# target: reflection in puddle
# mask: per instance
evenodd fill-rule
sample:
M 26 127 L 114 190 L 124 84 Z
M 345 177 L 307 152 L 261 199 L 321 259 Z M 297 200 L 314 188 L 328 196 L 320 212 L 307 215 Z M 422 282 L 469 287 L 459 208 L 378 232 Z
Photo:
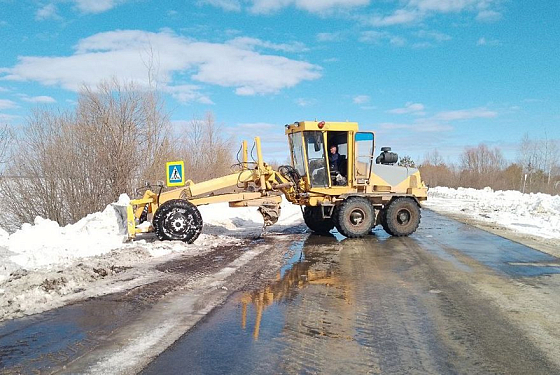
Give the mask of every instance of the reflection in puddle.
M 267 285 L 262 289 L 242 294 L 239 298 L 241 306 L 241 329 L 246 330 L 247 326 L 248 306 L 252 306 L 255 311 L 255 322 L 252 335 L 254 340 L 258 340 L 264 310 L 273 305 L 291 300 L 300 290 L 308 285 L 322 285 L 329 287 L 341 283 L 336 277 L 335 266 L 331 261 L 328 250 L 313 251 L 314 246 L 329 244 L 333 245 L 337 242 L 334 236 L 310 236 L 305 243 L 305 250 L 302 242 L 295 243 L 291 249 L 294 253 L 290 260 L 278 273 L 275 281 Z
M 313 264 L 308 260 L 302 260 L 294 265 L 281 276 L 279 272 L 277 281 L 271 284 L 267 285 L 264 289 L 244 294 L 240 297 L 241 310 L 242 329 L 246 329 L 248 305 L 252 305 L 256 311 L 254 328 L 253 333 L 253 339 L 258 340 L 263 311 L 274 303 L 280 303 L 290 300 L 299 290 L 309 284 L 317 284 L 324 285 L 328 287 L 337 284 L 338 282 L 332 269 L 322 270 L 315 270 L 311 268 Z

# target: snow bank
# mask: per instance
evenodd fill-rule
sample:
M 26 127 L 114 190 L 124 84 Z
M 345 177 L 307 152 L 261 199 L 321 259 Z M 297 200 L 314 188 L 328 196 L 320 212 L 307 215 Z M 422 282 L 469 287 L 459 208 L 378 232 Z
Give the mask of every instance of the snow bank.
M 516 191 L 494 191 L 488 187 L 481 190 L 469 188 L 460 188 L 456 189 L 444 187 L 435 187 L 428 190 L 428 201 L 423 205 L 436 211 L 460 214 L 480 220 L 496 223 L 513 230 L 523 233 L 545 238 L 560 238 L 560 195 L 553 196 L 546 194 L 526 194 Z
M 111 250 L 121 246 L 126 237 L 126 229 L 123 225 L 121 217 L 112 205 L 108 205 L 104 211 L 91 214 L 74 224 L 61 227 L 56 222 L 36 216 L 33 224 L 24 224 L 21 229 L 2 241 L 2 245 L 6 246 L 9 251 L 16 254 L 10 258 L 11 261 L 27 269 L 47 266 L 53 264 L 69 263 L 77 258 L 96 256 L 107 253 Z M 122 195 L 118 202 L 113 205 L 125 205 L 130 201 L 126 195 Z
M 75 298 L 85 298 L 117 291 L 158 276 L 152 265 L 178 253 L 188 256 L 195 256 L 206 252 L 219 245 L 233 245 L 262 232 L 263 219 L 256 207 L 230 208 L 227 203 L 199 207 L 205 223 L 203 232 L 193 245 L 177 241 L 154 241 L 148 237 L 125 244 L 126 228 L 123 219 L 114 206 L 126 206 L 130 199 L 123 194 L 117 202 L 109 205 L 102 211 L 87 216 L 74 224 L 61 227 L 55 222 L 37 216 L 33 224 L 24 224 L 21 229 L 10 235 L 0 228 L 0 320 L 38 312 L 63 305 Z M 292 226 L 302 221 L 300 207 L 283 201 L 280 220 L 269 231 L 282 230 L 283 226 Z
M 22 268 L 30 269 L 54 265 L 69 264 L 78 258 L 84 258 L 97 256 L 108 253 L 112 250 L 123 246 L 123 242 L 126 238 L 126 224 L 113 206 L 126 206 L 130 200 L 127 195 L 123 194 L 116 203 L 108 205 L 104 211 L 91 214 L 74 224 L 61 227 L 55 222 L 38 216 L 32 224 L 24 224 L 21 229 L 10 235 L 0 228 L 0 247 L 4 247 L 4 254 L 10 255 L 8 260 Z M 215 237 L 225 233 L 223 229 L 237 231 L 249 228 L 261 228 L 263 224 L 263 219 L 256 207 L 230 208 L 227 203 L 199 207 L 204 221 L 207 226 L 195 244 L 204 246 L 226 242 L 226 238 Z M 299 207 L 283 200 L 280 219 L 276 226 L 291 225 L 301 220 L 301 212 Z M 167 255 L 171 252 L 184 250 L 183 244 L 177 244 L 172 248 L 157 246 L 150 246 L 145 242 L 135 242 L 145 247 L 151 256 Z M 0 269 L 0 278 L 3 273 Z M 212 229 L 217 226 L 219 230 Z

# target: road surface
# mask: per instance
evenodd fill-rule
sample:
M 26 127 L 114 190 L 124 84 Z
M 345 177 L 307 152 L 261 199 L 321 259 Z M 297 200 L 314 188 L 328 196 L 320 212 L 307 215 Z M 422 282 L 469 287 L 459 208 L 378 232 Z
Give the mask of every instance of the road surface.
M 161 280 L 129 291 L 93 299 L 38 315 L 6 322 L 0 325 L 0 373 L 122 373 L 233 374 L 308 373 L 335 374 L 559 374 L 560 367 L 560 264 L 557 258 L 431 212 L 424 209 L 422 224 L 415 234 L 407 238 L 392 238 L 379 229 L 366 238 L 355 240 L 297 232 L 271 234 L 264 239 L 236 246 L 221 248 L 199 257 L 180 259 L 158 266 L 162 274 Z
M 216 311 L 147 367 L 142 374 L 180 373 L 213 374 L 268 374 L 275 373 L 298 374 L 559 374 L 560 337 L 559 280 L 560 265 L 557 258 L 424 210 L 423 225 L 416 234 L 408 238 L 390 238 L 382 230 L 367 238 L 358 240 L 311 236 L 303 244 L 300 257 L 295 256 L 291 268 L 286 267 L 275 281 L 263 288 L 234 295 L 226 305 Z

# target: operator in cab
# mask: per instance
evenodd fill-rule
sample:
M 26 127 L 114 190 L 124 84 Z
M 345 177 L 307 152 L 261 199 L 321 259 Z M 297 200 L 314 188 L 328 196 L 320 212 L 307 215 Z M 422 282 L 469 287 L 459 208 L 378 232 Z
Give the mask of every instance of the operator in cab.
M 339 186 L 348 184 L 345 176 L 346 172 L 346 156 L 338 154 L 338 146 L 335 144 L 331 144 L 329 148 L 329 165 L 332 185 L 337 185 Z

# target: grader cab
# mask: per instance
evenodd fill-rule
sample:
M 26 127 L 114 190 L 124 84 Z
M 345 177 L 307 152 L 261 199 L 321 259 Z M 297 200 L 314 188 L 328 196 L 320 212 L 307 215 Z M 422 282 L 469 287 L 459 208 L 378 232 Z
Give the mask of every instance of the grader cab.
M 266 226 L 277 222 L 283 195 L 289 202 L 303 207 L 303 217 L 307 226 L 314 232 L 325 233 L 335 228 L 345 237 L 361 237 L 369 233 L 375 225 L 381 225 L 388 234 L 395 236 L 408 236 L 416 230 L 420 221 L 420 202 L 427 199 L 427 188 L 421 180 L 418 169 L 396 166 L 398 156 L 385 146 L 379 156 L 374 156 L 375 136 L 373 132 L 359 131 L 357 123 L 350 122 L 300 121 L 285 126 L 291 157 L 291 165 L 281 166 L 275 171 L 263 161 L 260 138 L 255 138 L 257 161 L 248 162 L 247 142 L 242 143 L 243 157 L 239 170 L 229 175 L 198 183 L 187 181 L 184 186 L 167 191 L 161 185 L 157 193 L 149 189 L 145 191 L 143 197 L 132 201 L 127 209 L 127 224 L 130 239 L 140 232 L 154 231 L 160 240 L 180 240 L 192 243 L 202 231 L 203 221 L 197 206 L 227 201 L 231 207 L 257 206 Z

